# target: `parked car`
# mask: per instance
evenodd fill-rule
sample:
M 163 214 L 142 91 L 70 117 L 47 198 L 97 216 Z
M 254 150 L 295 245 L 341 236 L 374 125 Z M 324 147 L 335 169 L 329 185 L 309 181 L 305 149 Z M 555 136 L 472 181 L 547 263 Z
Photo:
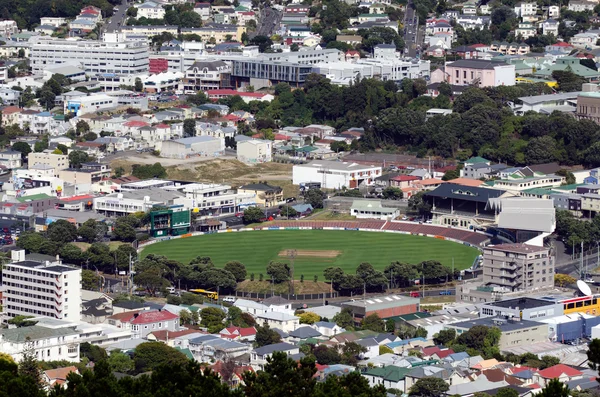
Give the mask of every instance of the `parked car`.
M 223 298 L 223 302 L 234 303 L 236 299 L 235 297 L 231 296 L 227 296 Z
M 438 294 L 443 295 L 452 295 L 452 292 L 448 290 L 444 290 L 446 291 L 440 291 L 440 293 Z

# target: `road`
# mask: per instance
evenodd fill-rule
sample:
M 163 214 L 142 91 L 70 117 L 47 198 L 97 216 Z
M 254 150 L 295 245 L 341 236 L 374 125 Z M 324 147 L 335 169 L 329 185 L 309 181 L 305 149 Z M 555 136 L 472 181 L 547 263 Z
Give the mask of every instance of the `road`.
M 404 22 L 403 20 L 404 27 L 405 55 L 412 58 L 417 56 L 418 49 L 421 45 L 423 40 L 423 32 L 419 28 L 419 18 L 413 6 L 412 0 L 409 1 L 406 7 Z
M 270 37 L 274 31 L 278 29 L 282 14 L 276 10 L 266 7 L 261 10 L 260 14 L 260 18 L 258 23 L 256 32 L 252 36 L 265 36 Z
M 125 25 L 126 12 L 129 6 L 128 2 L 127 0 L 123 0 L 118 10 L 115 11 L 113 15 L 104 26 L 101 30 L 105 33 L 111 33 L 116 31 L 120 28 L 121 24 Z

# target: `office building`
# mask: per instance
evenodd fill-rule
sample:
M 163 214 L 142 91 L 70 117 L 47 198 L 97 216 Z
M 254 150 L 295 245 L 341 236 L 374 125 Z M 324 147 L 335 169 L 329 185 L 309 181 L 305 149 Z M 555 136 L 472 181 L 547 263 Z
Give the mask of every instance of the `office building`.
M 200 217 L 209 216 L 215 216 L 223 214 L 234 214 L 242 211 L 248 207 L 257 205 L 256 200 L 256 195 L 254 192 L 234 191 L 229 185 L 211 184 L 193 183 L 182 186 L 181 191 L 185 194 L 187 198 L 192 200 L 192 208 Z
M 59 39 L 48 37 L 41 37 L 33 40 L 31 48 L 30 64 L 34 74 L 41 74 L 48 67 L 64 64 L 70 64 L 84 69 L 88 75 L 94 76 L 115 77 L 127 75 L 147 74 L 149 66 L 148 55 L 148 44 L 140 42 L 118 42 L 82 41 Z
M 480 310 L 480 317 L 513 317 L 525 320 L 539 321 L 540 319 L 561 316 L 563 315 L 563 304 L 558 302 L 541 299 L 526 297 L 520 297 L 494 302 L 488 302 L 481 305 Z
M 20 315 L 33 316 L 42 316 L 73 321 L 80 321 L 81 301 L 81 269 L 62 264 L 60 260 L 43 263 L 25 260 L 25 250 L 12 251 L 12 263 L 4 265 L 2 272 L 4 289 L 2 305 L 7 319 Z
M 503 287 L 511 291 L 525 290 L 531 291 L 554 286 L 554 260 L 550 253 L 550 249 L 546 247 L 523 244 L 501 244 L 499 245 L 485 247 L 483 257 L 483 282 L 488 286 L 494 286 Z

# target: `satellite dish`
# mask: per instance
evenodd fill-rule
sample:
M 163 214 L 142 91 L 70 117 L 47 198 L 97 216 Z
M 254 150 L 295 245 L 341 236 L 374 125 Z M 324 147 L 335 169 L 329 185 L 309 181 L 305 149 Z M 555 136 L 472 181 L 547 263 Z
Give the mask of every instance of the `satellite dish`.
M 588 296 L 592 295 L 592 292 L 590 287 L 585 281 L 581 280 L 577 280 L 577 286 L 579 290 L 584 296 Z

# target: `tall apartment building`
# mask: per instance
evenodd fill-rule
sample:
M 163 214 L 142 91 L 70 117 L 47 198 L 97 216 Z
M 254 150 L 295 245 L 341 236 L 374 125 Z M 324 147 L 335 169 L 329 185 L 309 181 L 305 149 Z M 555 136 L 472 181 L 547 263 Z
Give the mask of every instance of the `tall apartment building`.
M 2 271 L 2 277 L 4 289 L 2 305 L 7 319 L 20 315 L 31 316 L 44 316 L 72 321 L 80 321 L 81 314 L 81 269 L 62 264 L 60 260 L 43 263 L 25 260 L 25 250 L 13 251 L 12 263 L 5 265 Z
M 69 168 L 69 162 L 68 155 L 64 154 L 55 154 L 48 150 L 43 152 L 32 152 L 28 154 L 28 167 L 30 168 L 37 165 L 46 165 L 52 167 L 56 171 Z
M 84 69 L 88 75 L 119 76 L 148 73 L 149 65 L 149 59 L 148 44 L 141 42 L 114 42 L 92 41 L 76 41 L 46 37 L 41 37 L 32 42 L 30 55 L 31 65 L 34 74 L 41 74 L 43 70 L 52 66 L 63 64 L 70 64 Z
M 501 244 L 499 245 L 485 247 L 483 257 L 483 283 L 489 287 L 503 287 L 511 291 L 525 290 L 530 291 L 554 286 L 554 259 L 549 248 L 522 244 Z

